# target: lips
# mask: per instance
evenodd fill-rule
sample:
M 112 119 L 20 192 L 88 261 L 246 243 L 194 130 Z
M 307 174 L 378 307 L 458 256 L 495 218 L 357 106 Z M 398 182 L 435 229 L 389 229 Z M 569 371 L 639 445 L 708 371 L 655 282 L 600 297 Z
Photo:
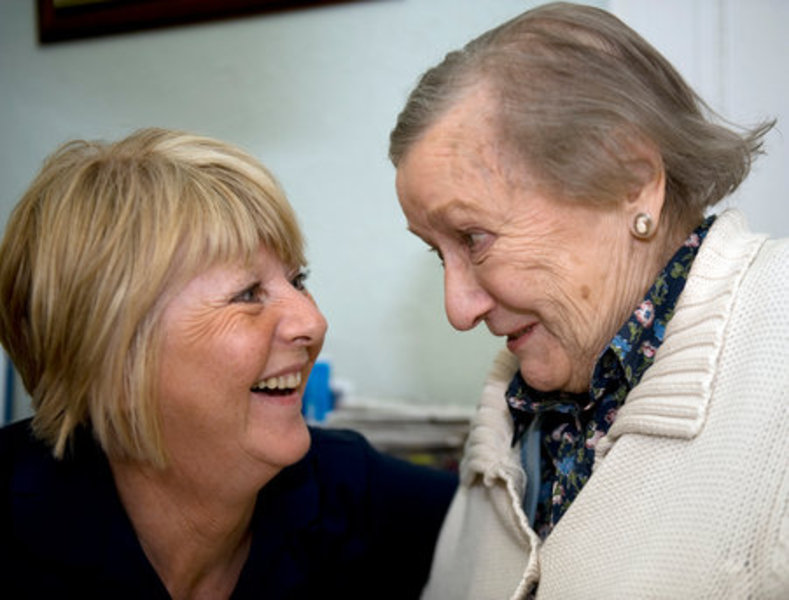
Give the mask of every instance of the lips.
M 507 335 L 507 346 L 510 351 L 514 352 L 516 348 L 520 345 L 520 342 L 526 338 L 534 329 L 537 323 L 533 323 L 521 329 Z

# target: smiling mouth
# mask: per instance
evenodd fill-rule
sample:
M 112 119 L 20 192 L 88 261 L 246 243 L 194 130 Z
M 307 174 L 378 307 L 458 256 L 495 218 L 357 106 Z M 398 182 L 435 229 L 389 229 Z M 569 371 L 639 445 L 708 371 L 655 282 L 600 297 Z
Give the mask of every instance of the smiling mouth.
M 507 335 L 507 342 L 511 342 L 518 339 L 523 336 L 531 332 L 535 328 L 536 323 L 532 323 L 532 324 L 512 334 Z
M 301 372 L 297 372 L 286 375 L 266 378 L 256 383 L 251 389 L 252 392 L 266 394 L 272 396 L 286 396 L 294 393 L 300 387 L 302 380 L 302 376 Z

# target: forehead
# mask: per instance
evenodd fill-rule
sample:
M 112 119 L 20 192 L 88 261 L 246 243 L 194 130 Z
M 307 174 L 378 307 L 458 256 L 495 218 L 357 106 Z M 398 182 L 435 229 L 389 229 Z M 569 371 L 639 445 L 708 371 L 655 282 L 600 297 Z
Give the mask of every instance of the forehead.
M 494 211 L 504 207 L 513 195 L 513 188 L 521 183 L 522 176 L 496 133 L 491 116 L 492 106 L 487 94 L 479 90 L 464 98 L 427 130 L 405 155 L 397 170 L 396 185 L 402 207 L 411 225 L 418 221 L 421 226 L 437 226 L 450 217 L 461 218 L 475 213 Z
M 190 274 L 185 273 L 171 288 L 166 300 L 166 304 L 177 304 L 185 301 L 221 299 L 238 292 L 255 281 L 264 281 L 269 277 L 286 269 L 282 260 L 270 249 L 261 243 L 256 252 L 248 258 L 243 255 L 228 259 L 222 259 L 210 262 L 203 267 Z
M 470 167 L 479 168 L 493 168 L 496 163 L 501 161 L 497 155 L 502 149 L 495 131 L 495 105 L 492 96 L 484 87 L 478 86 L 465 94 L 440 117 L 437 121 L 427 128 L 405 156 L 404 163 L 410 163 L 409 158 L 416 154 L 424 157 L 428 155 L 445 162 L 448 167 L 455 169 L 453 175 L 461 177 Z

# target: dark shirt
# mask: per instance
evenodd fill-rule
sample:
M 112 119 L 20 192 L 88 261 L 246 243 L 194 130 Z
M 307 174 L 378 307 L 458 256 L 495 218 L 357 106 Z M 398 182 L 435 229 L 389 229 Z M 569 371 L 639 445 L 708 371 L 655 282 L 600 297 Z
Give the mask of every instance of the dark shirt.
M 312 445 L 306 457 L 284 470 L 260 491 L 251 525 L 252 537 L 250 552 L 232 597 L 278 599 L 327 598 L 417 598 L 428 576 L 435 540 L 458 481 L 455 474 L 410 464 L 378 452 L 359 434 L 348 431 L 311 429 Z M 169 598 L 168 593 L 147 559 L 119 500 L 107 459 L 88 431 L 80 431 L 66 459 L 54 460 L 49 448 L 31 436 L 29 420 L 0 429 L 0 584 L 3 598 Z
M 537 419 L 539 440 L 522 446 L 524 469 L 531 470 L 528 465 L 536 462 L 534 470 L 539 470 L 540 481 L 533 513 L 529 517 L 536 532 L 544 539 L 558 522 L 591 476 L 597 441 L 607 433 L 627 395 L 639 382 L 645 371 L 652 365 L 656 351 L 663 342 L 666 327 L 673 313 L 699 248 L 714 220 L 713 215 L 692 232 L 658 276 L 644 298 L 597 359 L 588 393 L 540 392 L 530 387 L 517 372 L 506 393 L 508 405 L 515 424 L 514 445 Z M 534 451 L 540 456 L 537 461 L 527 455 Z

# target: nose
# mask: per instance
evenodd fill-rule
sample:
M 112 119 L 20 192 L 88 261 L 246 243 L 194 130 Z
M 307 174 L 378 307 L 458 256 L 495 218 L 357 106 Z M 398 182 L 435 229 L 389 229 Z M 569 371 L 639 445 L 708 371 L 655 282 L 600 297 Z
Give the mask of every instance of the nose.
M 494 300 L 477 280 L 474 274 L 467 265 L 452 265 L 447 261 L 444 272 L 445 311 L 451 325 L 456 329 L 462 331 L 472 330 L 481 321 L 494 306 Z
M 293 289 L 285 306 L 285 314 L 280 325 L 280 333 L 287 342 L 303 346 L 309 346 L 322 345 L 327 329 L 327 321 L 318 308 L 316 303 L 310 294 L 304 291 Z

